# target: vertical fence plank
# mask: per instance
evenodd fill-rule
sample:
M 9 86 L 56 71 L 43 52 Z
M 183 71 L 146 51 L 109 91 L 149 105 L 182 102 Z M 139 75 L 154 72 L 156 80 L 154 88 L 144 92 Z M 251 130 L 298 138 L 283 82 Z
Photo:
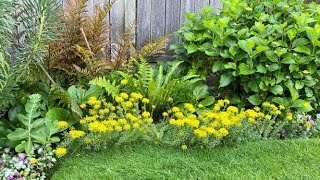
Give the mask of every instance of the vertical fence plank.
M 204 9 L 204 7 L 209 5 L 209 0 L 194 0 L 195 13 L 196 12 L 200 12 L 203 7 Z
M 116 1 L 111 9 L 110 15 L 111 33 L 111 40 L 112 42 L 116 42 L 120 39 L 118 39 L 118 35 L 122 33 L 124 29 L 125 15 L 125 1 L 123 0 L 120 0 Z
M 214 12 L 216 13 L 220 13 L 220 10 L 223 6 L 222 2 L 218 0 L 210 0 L 210 5 L 214 7 Z
M 152 11 L 151 18 L 151 40 L 153 40 L 163 36 L 165 32 L 166 13 L 166 9 L 165 0 L 154 0 L 152 1 L 151 10 Z
M 182 2 L 181 0 L 180 16 L 180 26 L 181 28 L 183 24 L 186 20 L 185 17 L 185 13 L 188 12 L 194 12 L 194 5 L 193 1 L 195 0 L 183 0 Z
M 133 25 L 136 26 L 136 0 L 125 0 L 125 17 L 124 21 L 125 28 L 129 28 L 128 27 Z M 134 34 L 136 34 L 136 28 L 134 28 L 133 31 Z M 134 42 L 132 43 L 135 43 L 135 39 L 133 40 Z
M 150 27 L 151 23 L 150 16 L 152 12 L 151 11 L 151 1 L 153 0 L 137 0 L 137 32 L 136 37 L 137 47 L 140 48 L 146 41 L 150 39 L 151 35 L 150 30 L 151 29 Z
M 180 0 L 166 0 L 166 29 L 165 33 L 168 34 L 169 34 L 179 29 L 180 25 Z

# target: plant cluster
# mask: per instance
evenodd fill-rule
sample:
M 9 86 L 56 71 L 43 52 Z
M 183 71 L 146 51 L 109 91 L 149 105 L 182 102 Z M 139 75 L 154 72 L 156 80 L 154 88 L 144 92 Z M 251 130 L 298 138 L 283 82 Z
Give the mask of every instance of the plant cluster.
M 46 173 L 45 171 L 53 167 L 56 162 L 57 161 L 53 152 L 50 148 L 46 148 L 39 145 L 34 146 L 35 150 L 33 154 L 29 156 L 24 153 L 15 154 L 12 150 L 8 148 L 4 148 L 4 149 L 0 147 L 0 179 L 9 179 L 11 180 L 16 179 L 22 179 L 20 180 L 29 179 L 39 179 L 43 180 L 46 179 Z
M 238 104 L 242 107 L 255 105 L 259 105 L 265 101 L 270 101 L 301 111 L 307 112 L 317 108 L 319 99 L 317 93 L 319 86 L 317 69 L 319 65 L 319 33 L 320 27 L 317 19 L 319 18 L 318 5 L 314 3 L 304 5 L 302 0 L 280 0 L 274 1 L 244 0 L 222 0 L 224 6 L 218 15 L 213 13 L 211 8 L 205 8 L 200 14 L 188 13 L 186 18 L 190 21 L 177 33 L 182 42 L 171 46 L 180 59 L 184 59 L 194 68 L 207 74 L 212 73 L 216 74 L 218 78 L 214 85 L 217 89 L 217 95 L 229 97 L 232 102 Z M 306 102 L 310 102 L 313 106 L 304 106 Z

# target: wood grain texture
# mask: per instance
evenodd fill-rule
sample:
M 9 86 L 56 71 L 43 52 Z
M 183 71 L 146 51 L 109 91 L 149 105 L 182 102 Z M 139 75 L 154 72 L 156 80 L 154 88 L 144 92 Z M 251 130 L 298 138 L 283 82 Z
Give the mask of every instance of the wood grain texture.
M 163 36 L 165 34 L 166 16 L 166 0 L 153 0 L 152 2 L 151 9 L 152 13 L 151 14 L 151 40 L 154 40 L 158 38 Z
M 181 0 L 180 16 L 180 26 L 181 28 L 186 19 L 185 17 L 185 13 L 188 12 L 194 12 L 194 0 L 183 0 L 182 2 Z
M 125 18 L 125 0 L 118 0 L 113 6 L 111 9 L 110 16 L 111 34 L 111 38 L 112 42 L 116 42 L 119 40 L 118 37 L 124 30 Z
M 196 12 L 200 12 L 202 8 L 203 9 L 206 5 L 207 7 L 210 3 L 209 0 L 194 0 L 194 9 L 195 7 L 194 11 Z
M 169 34 L 175 31 L 180 28 L 180 0 L 166 0 L 166 26 L 165 33 L 168 34 Z
M 137 26 L 136 31 L 137 29 L 136 36 L 137 48 L 140 48 L 146 41 L 150 40 L 151 36 L 151 13 L 151 1 L 153 0 L 137 0 Z
M 214 12 L 216 13 L 220 13 L 220 10 L 223 6 L 222 2 L 218 0 L 210 0 L 210 6 L 213 6 L 214 8 Z

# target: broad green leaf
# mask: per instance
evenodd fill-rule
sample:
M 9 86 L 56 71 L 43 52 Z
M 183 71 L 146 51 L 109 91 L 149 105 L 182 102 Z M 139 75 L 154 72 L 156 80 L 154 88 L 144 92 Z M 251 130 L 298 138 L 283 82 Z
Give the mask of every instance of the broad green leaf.
M 27 129 L 17 128 L 17 129 L 9 134 L 8 133 L 8 137 L 7 135 L 8 139 L 16 141 L 22 140 L 28 137 L 28 131 Z
M 223 68 L 228 69 L 232 69 L 236 70 L 236 63 L 232 62 L 229 62 L 223 66 L 225 67 Z
M 258 83 L 256 80 L 251 80 L 250 82 L 249 80 L 248 87 L 254 92 L 259 92 L 259 88 Z
M 198 46 L 194 44 L 191 44 L 187 46 L 187 53 L 190 54 L 194 53 L 194 52 L 198 51 Z
M 261 104 L 263 100 L 260 96 L 257 95 L 253 95 L 249 97 L 248 100 L 252 105 L 260 105 Z
M 297 39 L 293 41 L 292 46 L 292 48 L 299 47 L 299 46 L 302 47 L 308 45 L 310 42 L 311 41 L 305 38 L 297 38 Z
M 267 69 L 264 65 L 260 64 L 257 66 L 257 72 L 262 73 L 263 73 L 263 74 L 267 72 Z
M 255 42 L 254 44 L 253 40 L 249 39 L 247 40 L 239 40 L 238 43 L 239 47 L 250 55 L 251 55 L 254 47 L 255 47 Z
M 276 53 L 270 50 L 266 51 L 265 50 L 265 54 L 270 61 L 273 62 L 278 62 L 278 57 Z
M 281 85 L 276 85 L 271 88 L 271 92 L 276 95 L 282 95 L 283 93 L 283 89 Z
M 293 49 L 293 50 L 297 52 L 306 54 L 307 55 L 311 55 L 311 51 L 308 47 L 304 46 L 297 46 L 297 47 Z
M 74 124 L 76 122 L 75 120 L 69 111 L 65 109 L 61 108 L 54 108 L 50 109 L 46 114 L 45 117 L 47 120 L 54 121 L 67 121 L 70 126 Z
M 195 40 L 195 36 L 194 33 L 190 32 L 186 32 L 185 34 L 184 32 L 184 36 L 187 41 L 194 41 Z
M 268 67 L 268 71 L 273 72 L 281 68 L 280 67 L 278 64 L 274 63 L 272 64 Z
M 298 80 L 295 82 L 295 88 L 298 89 L 298 90 L 303 88 L 304 87 L 304 83 Z
M 227 74 L 225 73 L 220 76 L 219 84 L 219 88 L 227 86 L 232 82 L 233 78 L 234 77 L 230 74 Z
M 211 105 L 215 102 L 215 98 L 213 96 L 209 96 L 207 97 L 203 100 L 200 102 L 203 106 L 207 107 Z
M 195 98 L 197 101 L 206 97 L 209 95 L 208 88 L 208 86 L 206 85 L 202 85 L 204 86 L 198 86 L 193 90 L 193 94 Z
M 213 63 L 212 69 L 212 73 L 215 73 L 221 70 L 222 67 L 223 69 L 223 63 L 221 61 L 217 61 Z
M 250 68 L 247 64 L 243 63 L 242 62 L 239 66 L 239 74 L 242 75 L 248 75 L 256 73 L 255 72 L 255 70 L 254 69 L 250 69 Z

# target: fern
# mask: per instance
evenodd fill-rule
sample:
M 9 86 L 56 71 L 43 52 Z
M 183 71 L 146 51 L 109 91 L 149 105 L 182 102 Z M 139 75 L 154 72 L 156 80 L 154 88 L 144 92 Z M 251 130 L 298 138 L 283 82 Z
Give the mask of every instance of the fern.
M 112 81 L 112 83 L 109 79 L 108 81 L 105 77 L 100 77 L 96 78 L 90 81 L 89 84 L 104 88 L 107 94 L 107 95 L 111 95 L 113 98 L 117 96 L 118 95 L 120 90 L 120 86 L 118 86 L 116 85 L 116 81 Z
M 154 75 L 153 68 L 151 66 L 145 59 L 141 58 L 140 61 L 141 62 L 136 62 L 136 63 L 138 69 L 137 73 L 138 77 L 139 80 L 142 85 L 143 89 L 145 90 L 147 89 L 150 82 L 153 81 Z

